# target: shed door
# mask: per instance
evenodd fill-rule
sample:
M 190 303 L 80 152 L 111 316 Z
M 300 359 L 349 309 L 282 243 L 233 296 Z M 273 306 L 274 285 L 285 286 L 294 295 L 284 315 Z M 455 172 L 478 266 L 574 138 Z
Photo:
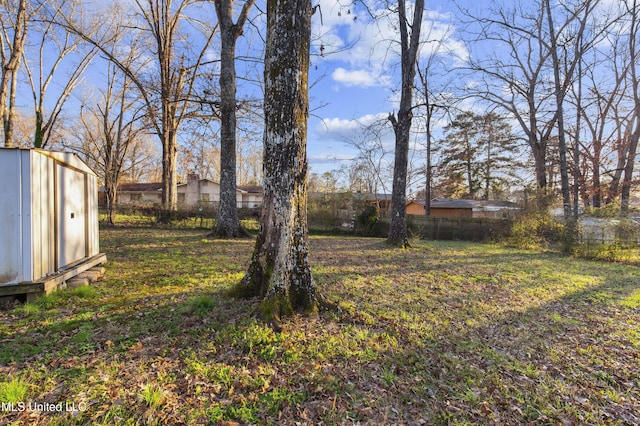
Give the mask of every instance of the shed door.
M 56 168 L 56 195 L 57 239 L 58 269 L 85 258 L 87 251 L 86 222 L 86 176 L 81 172 L 57 163 Z

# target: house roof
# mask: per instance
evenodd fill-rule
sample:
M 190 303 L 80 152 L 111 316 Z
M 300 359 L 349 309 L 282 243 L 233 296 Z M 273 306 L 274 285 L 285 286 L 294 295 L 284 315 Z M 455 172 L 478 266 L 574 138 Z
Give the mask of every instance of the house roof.
M 238 185 L 237 188 L 248 193 L 262 194 L 263 190 L 264 189 L 260 186 L 256 185 Z
M 118 190 L 121 192 L 157 192 L 162 191 L 162 182 L 153 182 L 151 183 L 124 183 L 119 185 Z
M 219 183 L 210 179 L 204 178 L 200 179 L 198 179 L 198 182 L 209 182 L 214 184 L 219 185 Z M 188 185 L 188 182 L 180 182 L 176 185 L 179 187 Z
M 435 198 L 431 200 L 430 207 L 433 208 L 470 209 L 481 210 L 504 209 L 515 209 L 519 208 L 517 204 L 512 202 L 499 200 L 469 200 L 457 199 Z M 424 202 L 421 201 L 413 200 L 413 202 L 424 206 Z
M 392 194 L 372 193 L 361 193 L 359 192 L 354 194 L 354 197 L 361 200 L 370 201 L 390 201 L 392 198 Z

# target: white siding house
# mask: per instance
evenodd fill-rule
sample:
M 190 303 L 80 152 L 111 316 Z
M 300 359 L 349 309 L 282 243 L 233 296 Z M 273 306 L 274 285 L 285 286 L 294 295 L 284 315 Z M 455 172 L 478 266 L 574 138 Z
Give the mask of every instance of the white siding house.
M 220 184 L 210 179 L 201 179 L 195 174 L 190 174 L 185 182 L 177 185 L 178 206 L 183 208 L 196 207 L 218 207 L 220 202 Z M 161 183 L 128 183 L 120 185 L 117 200 L 118 205 L 149 205 L 160 204 L 162 187 Z M 256 208 L 261 206 L 263 197 L 262 186 L 238 186 L 236 191 L 237 203 L 237 208 Z

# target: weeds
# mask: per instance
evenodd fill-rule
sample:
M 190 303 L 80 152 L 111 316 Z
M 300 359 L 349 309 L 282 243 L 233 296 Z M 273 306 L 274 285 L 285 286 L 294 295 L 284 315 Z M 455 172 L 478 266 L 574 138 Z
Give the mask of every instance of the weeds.
M 29 383 L 13 376 L 10 381 L 6 382 L 0 382 L 0 402 L 5 403 L 11 404 L 26 403 L 26 397 L 29 391 Z
M 157 408 L 162 405 L 164 401 L 164 397 L 163 392 L 157 385 L 151 384 L 145 384 L 142 388 L 140 393 L 140 397 L 148 407 L 153 408 Z

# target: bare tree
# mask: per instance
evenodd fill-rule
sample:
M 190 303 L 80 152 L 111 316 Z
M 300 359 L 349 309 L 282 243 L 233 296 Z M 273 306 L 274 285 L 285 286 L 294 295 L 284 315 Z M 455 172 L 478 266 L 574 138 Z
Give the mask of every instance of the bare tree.
M 81 22 L 75 22 L 69 19 L 61 23 L 69 30 L 80 36 L 88 43 L 98 48 L 102 54 L 119 67 L 136 86 L 146 105 L 149 124 L 161 140 L 162 148 L 162 205 L 167 210 L 175 210 L 177 206 L 177 169 L 178 133 L 184 120 L 196 114 L 191 108 L 194 88 L 201 68 L 206 61 L 205 57 L 217 27 L 213 28 L 187 16 L 186 8 L 199 2 L 192 0 L 134 0 L 139 17 L 137 22 L 116 22 L 112 28 L 108 28 L 99 36 L 92 37 L 84 28 Z M 128 66 L 123 61 L 122 54 L 126 52 L 111 49 L 114 40 L 122 38 L 118 35 L 127 32 L 149 35 L 149 48 L 154 57 L 154 64 L 142 66 L 138 63 Z M 189 21 L 195 28 L 207 32 L 199 44 L 189 37 L 183 27 Z M 113 8 L 110 13 L 115 14 L 117 8 Z
M 262 180 L 262 150 L 261 141 L 257 134 L 261 129 L 249 127 L 241 128 L 237 139 L 238 177 L 238 183 L 241 185 L 260 185 Z
M 389 148 L 385 145 L 385 137 L 388 136 L 390 130 L 387 119 L 381 119 L 368 123 L 358 123 L 360 128 L 351 136 L 343 139 L 344 143 L 357 151 L 357 155 L 352 164 L 347 167 L 347 171 L 351 181 L 356 181 L 365 182 L 366 192 L 389 194 L 388 179 L 390 177 L 387 172 L 390 167 L 388 156 L 390 152 Z
M 18 0 L 17 3 L 13 1 L 6 1 L 0 2 L 1 9 L 0 14 L 0 56 L 2 68 L 0 78 L 0 116 L 3 122 L 4 136 L 4 146 L 9 147 L 13 146 L 12 135 L 12 126 L 17 86 L 17 74 L 26 38 L 29 18 L 27 12 L 28 0 Z
M 160 181 L 162 174 L 161 153 L 158 148 L 156 143 L 149 134 L 142 134 L 130 142 L 124 161 L 123 168 L 121 174 L 121 181 L 133 183 L 142 182 L 156 182 Z
M 539 4 L 517 1 L 507 6 L 493 4 L 484 17 L 465 9 L 462 13 L 469 19 L 468 30 L 476 47 L 486 46 L 497 53 L 489 54 L 485 51 L 470 59 L 469 68 L 478 77 L 477 84 L 471 91 L 479 98 L 504 110 L 514 117 L 519 124 L 533 157 L 537 187 L 537 197 L 538 207 L 544 207 L 547 193 L 547 147 L 551 138 L 557 119 L 551 100 L 553 93 L 546 84 L 553 78 L 547 74 L 551 56 L 541 8 Z
M 82 109 L 80 115 L 83 131 L 80 136 L 84 139 L 80 146 L 85 158 L 90 158 L 90 164 L 95 164 L 103 183 L 109 224 L 115 224 L 115 218 L 117 194 L 118 187 L 130 147 L 139 136 L 145 131 L 142 120 L 144 116 L 139 94 L 135 90 L 135 86 L 114 64 L 109 63 L 107 77 L 107 84 L 99 102 L 94 108 L 88 107 L 88 117 Z
M 628 118 L 628 114 L 624 113 L 624 120 L 619 117 L 625 97 L 627 80 L 628 64 L 621 62 L 618 48 L 614 43 L 611 53 L 605 55 L 594 51 L 585 69 L 577 74 L 578 79 L 577 84 L 572 85 L 573 91 L 570 101 L 577 112 L 573 138 L 583 163 L 588 166 L 582 173 L 577 166 L 574 175 L 579 179 L 579 183 L 574 185 L 579 188 L 582 200 L 589 205 L 598 208 L 604 203 L 610 203 L 617 194 L 616 192 L 605 191 L 605 178 L 609 173 L 611 181 L 619 181 L 624 165 L 619 165 L 612 171 L 605 166 L 606 159 L 617 154 L 619 162 L 624 156 L 620 149 L 627 144 L 618 143 L 623 140 L 624 123 Z M 603 75 L 595 64 L 606 61 L 612 72 Z M 587 90 L 581 90 L 584 85 Z M 588 181 L 590 172 L 590 184 Z
M 183 135 L 179 150 L 178 160 L 180 173 L 184 176 L 190 173 L 194 173 L 203 178 L 214 180 L 218 179 L 220 168 L 220 159 L 219 130 L 210 124 L 213 123 L 197 119 L 192 122 L 188 119 L 185 123 Z
M 265 96 L 264 105 L 265 119 L 264 142 L 264 198 L 260 222 L 260 230 L 248 271 L 236 290 L 241 296 L 261 296 L 262 301 L 258 309 L 260 315 L 278 329 L 281 316 L 292 314 L 293 310 L 316 311 L 318 303 L 318 295 L 309 264 L 308 253 L 307 204 L 306 192 L 308 168 L 306 154 L 307 123 L 309 114 L 308 97 L 308 75 L 312 9 L 310 0 L 267 0 L 267 30 L 265 64 Z
M 640 5 L 637 0 L 633 0 L 629 2 L 621 2 L 625 12 L 624 16 L 627 20 L 628 28 L 628 42 L 627 46 L 628 50 L 629 72 L 628 77 L 630 82 L 633 111 L 632 117 L 629 123 L 629 143 L 623 177 L 621 192 L 621 216 L 625 218 L 628 214 L 632 182 L 636 159 L 638 143 L 640 138 L 640 66 L 638 63 L 640 60 L 640 53 L 638 43 L 638 39 L 640 35 Z
M 569 87 L 574 81 L 576 68 L 583 59 L 586 50 L 592 43 L 583 43 L 588 22 L 594 9 L 598 2 L 589 0 L 581 2 L 573 10 L 573 5 L 562 5 L 558 8 L 565 14 L 561 22 L 557 22 L 552 12 L 549 0 L 542 0 L 544 13 L 548 24 L 549 48 L 551 55 L 553 71 L 554 93 L 556 104 L 556 121 L 558 130 L 559 156 L 564 217 L 568 225 L 568 236 L 574 232 L 571 196 L 571 189 L 569 179 L 569 165 L 567 159 L 567 148 L 565 128 L 565 116 L 564 109 L 565 97 Z
M 420 34 L 424 9 L 424 0 L 415 0 L 412 21 L 408 20 L 405 0 L 398 0 L 398 16 L 400 35 L 401 63 L 401 93 L 400 104 L 397 116 L 393 113 L 388 116 L 393 126 L 396 140 L 395 146 L 394 173 L 392 189 L 392 202 L 389 234 L 387 240 L 390 244 L 401 247 L 409 246 L 406 223 L 406 200 L 408 160 L 410 136 L 413 113 L 413 106 L 412 102 L 420 38 Z
M 79 13 L 80 3 L 74 0 L 62 0 L 58 3 L 49 1 L 46 6 L 40 9 L 40 17 L 34 16 L 34 29 L 41 36 L 37 51 L 32 57 L 30 53 L 23 52 L 24 65 L 33 96 L 35 120 L 33 134 L 33 146 L 37 148 L 49 147 L 53 130 L 66 102 L 80 82 L 82 75 L 97 53 L 97 48 L 91 48 L 85 52 L 80 51 L 83 41 L 53 23 L 59 20 L 60 15 L 71 15 Z M 72 70 L 65 75 L 61 72 L 60 67 L 64 60 L 72 55 L 80 59 L 70 67 L 66 67 L 64 71 Z M 60 88 L 53 102 L 49 101 L 49 110 L 44 107 L 52 83 Z M 37 73 L 32 72 L 32 64 L 37 67 Z
M 236 160 L 237 156 L 236 137 L 237 118 L 236 113 L 237 106 L 236 95 L 236 69 L 235 64 L 236 42 L 242 33 L 249 12 L 255 0 L 246 0 L 235 23 L 233 21 L 233 0 L 215 0 L 215 6 L 219 24 L 221 40 L 220 105 L 221 135 L 220 139 L 221 147 L 220 153 L 221 157 L 220 200 L 216 225 L 212 234 L 218 237 L 236 238 L 242 234 L 237 212 L 236 183 Z

